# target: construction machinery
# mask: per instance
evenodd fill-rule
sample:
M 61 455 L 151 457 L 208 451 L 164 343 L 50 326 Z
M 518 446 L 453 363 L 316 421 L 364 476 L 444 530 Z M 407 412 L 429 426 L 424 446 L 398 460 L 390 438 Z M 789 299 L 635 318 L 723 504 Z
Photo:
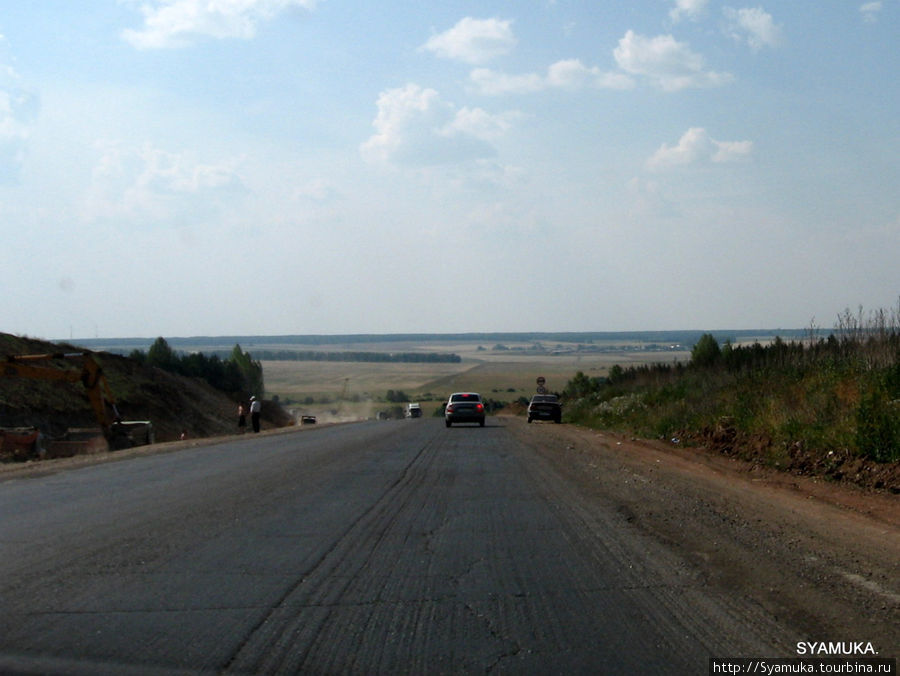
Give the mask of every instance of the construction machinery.
M 35 428 L 8 428 L 0 430 L 3 452 L 14 457 L 58 457 L 120 449 L 154 442 L 153 426 L 150 421 L 122 421 L 109 385 L 100 365 L 90 351 L 74 353 L 56 353 L 8 356 L 0 364 L 0 376 L 72 383 L 81 382 L 100 428 L 70 428 L 62 438 L 48 438 Z M 63 361 L 81 368 L 61 368 L 50 364 L 55 361 Z

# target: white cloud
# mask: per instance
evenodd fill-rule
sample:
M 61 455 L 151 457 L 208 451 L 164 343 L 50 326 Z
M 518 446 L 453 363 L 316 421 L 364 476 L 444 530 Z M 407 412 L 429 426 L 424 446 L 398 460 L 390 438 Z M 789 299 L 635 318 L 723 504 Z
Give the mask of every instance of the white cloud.
M 728 73 L 722 73 L 706 70 L 703 57 L 693 52 L 687 44 L 676 41 L 671 35 L 662 35 L 651 38 L 639 35 L 629 29 L 614 50 L 614 56 L 617 63 L 625 72 L 646 77 L 656 86 L 665 91 L 676 91 L 688 88 L 699 88 L 720 86 L 732 82 L 734 77 Z
M 669 13 L 670 17 L 673 21 L 677 22 L 684 18 L 695 20 L 704 12 L 709 0 L 675 0 L 675 6 Z
M 672 204 L 667 201 L 663 195 L 658 181 L 635 177 L 626 182 L 626 188 L 630 201 L 630 212 L 634 215 L 645 216 L 656 216 L 666 213 L 671 213 L 674 208 Z
M 515 47 L 516 41 L 511 28 L 511 21 L 496 19 L 476 19 L 468 17 L 461 19 L 453 28 L 433 36 L 421 47 L 440 57 L 461 61 L 471 64 L 480 64 L 507 53 Z
M 24 158 L 31 128 L 30 123 L 34 116 L 27 111 L 33 104 L 33 98 L 20 91 L 12 91 L 0 89 L 0 181 L 5 177 L 17 174 Z
M 597 67 L 586 67 L 579 59 L 571 59 L 556 62 L 549 67 L 546 80 L 547 84 L 552 87 L 558 87 L 573 90 L 588 87 L 619 89 L 625 89 L 633 87 L 633 80 L 629 77 L 620 73 L 603 72 Z
M 25 156 L 33 122 L 36 120 L 39 108 L 38 96 L 23 87 L 20 78 L 12 67 L 0 65 L 0 180 L 17 175 Z M 0 35 L 0 43 L 4 40 Z
M 587 67 L 579 59 L 570 59 L 556 62 L 548 68 L 546 80 L 548 85 L 572 90 L 581 88 L 600 75 L 598 67 Z
M 867 23 L 873 23 L 877 21 L 879 13 L 880 13 L 884 4 L 880 1 L 864 2 L 859 8 L 860 13 L 862 14 L 863 20 Z
M 782 42 L 782 29 L 774 23 L 773 17 L 761 8 L 752 8 L 734 9 L 726 6 L 723 11 L 729 23 L 727 31 L 735 40 L 742 43 L 746 42 L 755 52 L 765 47 L 776 47 Z
M 360 151 L 367 161 L 423 166 L 476 160 L 494 156 L 496 151 L 489 141 L 506 132 L 511 115 L 493 115 L 479 108 L 458 108 L 441 99 L 437 91 L 411 83 L 404 87 L 383 91 L 377 99 L 378 112 L 373 123 L 376 133 L 360 146 Z
M 442 129 L 441 133 L 445 135 L 451 135 L 459 134 L 468 135 L 486 141 L 491 141 L 499 138 L 511 128 L 511 119 L 516 116 L 512 114 L 502 115 L 493 115 L 480 108 L 471 108 L 465 107 L 457 111 L 452 121 Z
M 538 74 L 532 73 L 517 75 L 511 75 L 484 68 L 476 68 L 470 74 L 470 79 L 480 93 L 489 95 L 512 94 L 522 94 L 540 91 L 545 87 L 545 80 Z
M 137 48 L 142 49 L 167 48 L 185 46 L 197 37 L 204 36 L 220 39 L 229 38 L 249 39 L 255 36 L 257 24 L 293 7 L 314 10 L 317 0 L 155 0 L 142 6 L 141 10 L 144 16 L 144 27 L 140 30 L 126 29 L 122 34 L 123 38 Z
M 322 178 L 315 178 L 298 185 L 291 193 L 292 198 L 296 200 L 307 200 L 319 203 L 324 203 L 337 197 L 338 191 L 335 185 L 329 180 Z
M 623 73 L 603 72 L 599 68 L 585 66 L 579 59 L 570 59 L 556 62 L 548 67 L 546 75 L 534 73 L 511 75 L 484 68 L 474 69 L 470 75 L 470 79 L 476 86 L 479 93 L 489 95 L 512 94 L 524 94 L 553 89 L 577 90 L 589 87 L 607 89 L 627 89 L 634 86 L 633 79 Z
M 198 163 L 186 154 L 170 153 L 147 144 L 139 148 L 129 148 L 120 143 L 105 142 L 98 145 L 102 154 L 92 174 L 91 186 L 86 197 L 85 214 L 86 220 L 127 218 L 138 222 L 166 224 L 204 210 L 210 212 L 218 204 L 246 192 L 237 172 L 238 161 L 215 164 Z
M 660 170 L 672 167 L 706 163 L 724 163 L 736 161 L 746 158 L 752 151 L 753 145 L 751 141 L 718 141 L 710 137 L 704 128 L 691 128 L 683 134 L 678 143 L 674 146 L 663 144 L 647 162 L 647 168 L 654 170 Z

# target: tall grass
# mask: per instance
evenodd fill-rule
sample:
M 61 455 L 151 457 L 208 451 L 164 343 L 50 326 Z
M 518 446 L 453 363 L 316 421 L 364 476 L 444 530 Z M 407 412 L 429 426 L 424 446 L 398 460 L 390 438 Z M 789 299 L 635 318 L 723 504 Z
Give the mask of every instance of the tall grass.
M 648 436 L 704 440 L 739 451 L 742 444 L 817 454 L 840 453 L 881 462 L 900 461 L 900 303 L 897 310 L 840 314 L 834 331 L 824 338 L 811 329 L 805 340 L 786 342 L 778 338 L 768 345 L 718 345 L 709 334 L 700 339 L 688 364 L 663 364 L 611 368 L 608 378 L 589 378 L 579 372 L 565 387 L 566 410 L 571 421 Z

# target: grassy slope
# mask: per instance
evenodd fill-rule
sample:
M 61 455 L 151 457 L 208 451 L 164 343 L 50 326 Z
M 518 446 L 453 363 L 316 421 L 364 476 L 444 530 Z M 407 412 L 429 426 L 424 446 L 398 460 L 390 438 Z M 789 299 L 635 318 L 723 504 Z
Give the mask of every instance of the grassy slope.
M 890 355 L 876 368 L 864 349 L 847 357 L 824 350 L 820 357 L 806 353 L 781 357 L 772 350 L 759 364 L 729 369 L 723 360 L 706 368 L 649 368 L 626 371 L 622 377 L 580 393 L 570 386 L 568 419 L 593 427 L 613 429 L 631 434 L 702 446 L 760 464 L 800 474 L 809 474 L 900 492 L 900 400 L 896 399 L 896 385 L 889 385 L 891 374 L 900 374 L 900 367 Z

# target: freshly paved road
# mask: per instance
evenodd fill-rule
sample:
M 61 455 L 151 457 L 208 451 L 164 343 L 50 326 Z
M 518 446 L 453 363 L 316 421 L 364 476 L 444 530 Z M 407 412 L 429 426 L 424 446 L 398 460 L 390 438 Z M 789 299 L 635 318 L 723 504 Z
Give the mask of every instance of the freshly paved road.
M 778 630 L 750 604 L 713 595 L 675 555 L 630 526 L 626 517 L 580 496 L 529 447 L 517 442 L 499 419 L 489 418 L 486 428 L 458 426 L 448 429 L 437 419 L 360 423 L 272 435 L 236 437 L 233 441 L 34 476 L 0 480 L 0 672 L 85 674 L 160 673 L 522 673 L 705 674 L 709 656 L 773 654 L 770 639 Z

